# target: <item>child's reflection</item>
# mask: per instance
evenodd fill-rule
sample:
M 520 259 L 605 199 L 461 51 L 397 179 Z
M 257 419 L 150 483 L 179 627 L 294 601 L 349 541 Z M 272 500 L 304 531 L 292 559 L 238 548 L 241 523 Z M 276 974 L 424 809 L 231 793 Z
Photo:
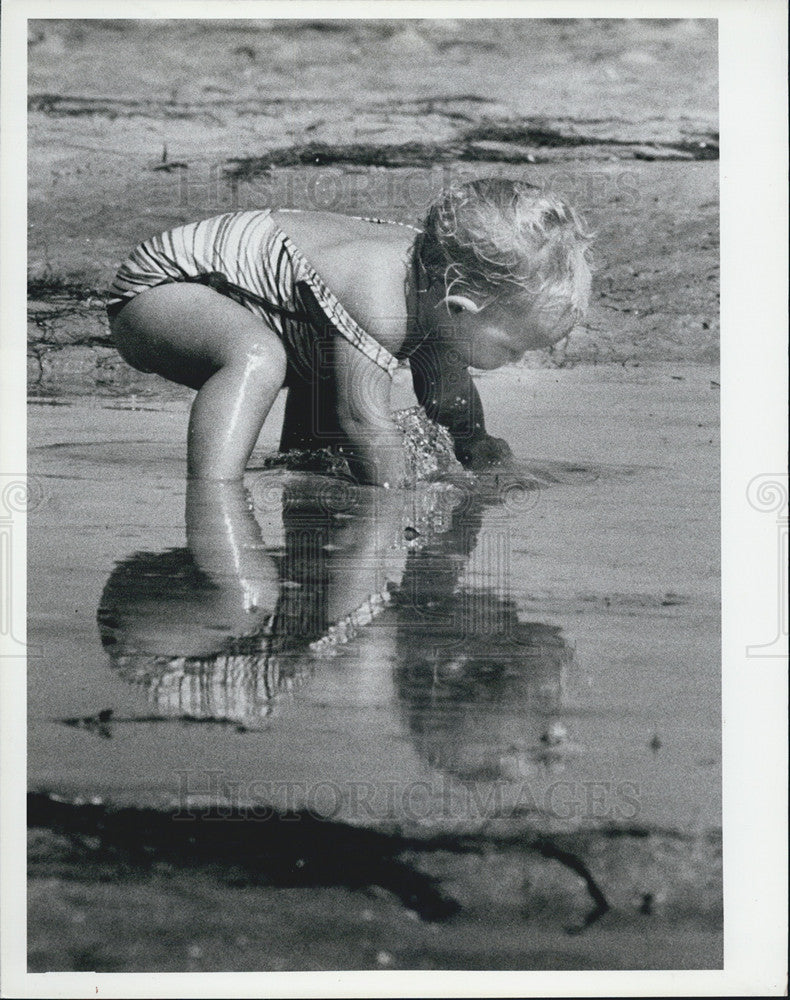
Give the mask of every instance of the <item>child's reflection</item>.
M 463 572 L 474 579 L 474 564 L 485 547 L 485 538 L 479 535 L 481 507 L 466 508 L 465 517 L 455 519 L 450 531 L 436 538 L 429 551 L 410 553 L 398 597 L 396 689 L 416 749 L 432 766 L 467 780 L 521 779 L 538 763 L 552 763 L 565 732 L 557 717 L 561 709 L 564 675 L 573 655 L 557 626 L 520 621 L 513 601 L 501 593 L 509 588 L 509 579 L 499 579 L 497 588 L 457 585 Z M 471 574 L 466 560 L 458 560 L 458 554 L 469 556 L 476 545 Z
M 146 685 L 156 712 L 168 715 L 234 720 L 252 726 L 269 715 L 276 695 L 297 685 L 312 669 L 311 643 L 344 640 L 357 628 L 365 625 L 389 603 L 390 587 L 400 581 L 408 543 L 403 527 L 402 504 L 396 495 L 324 479 L 291 483 L 282 496 L 285 547 L 278 552 L 265 547 L 250 499 L 240 483 L 188 482 L 186 508 L 187 548 L 136 554 L 115 567 L 104 589 L 98 613 L 101 641 L 125 679 Z
M 396 692 L 415 748 L 431 765 L 466 779 L 515 778 L 525 763 L 546 752 L 561 701 L 562 675 L 571 655 L 557 627 L 519 622 L 514 603 L 494 590 L 457 586 L 473 552 L 482 550 L 482 501 L 441 486 L 413 496 L 351 486 L 312 476 L 289 484 L 281 496 L 285 547 L 266 549 L 249 498 L 241 485 L 189 481 L 186 514 L 188 548 L 155 554 L 139 553 L 116 566 L 105 587 L 98 614 L 102 643 L 125 679 L 146 685 L 158 715 L 231 720 L 253 728 L 268 717 L 278 697 L 309 678 L 317 653 L 349 639 L 376 619 L 394 636 Z

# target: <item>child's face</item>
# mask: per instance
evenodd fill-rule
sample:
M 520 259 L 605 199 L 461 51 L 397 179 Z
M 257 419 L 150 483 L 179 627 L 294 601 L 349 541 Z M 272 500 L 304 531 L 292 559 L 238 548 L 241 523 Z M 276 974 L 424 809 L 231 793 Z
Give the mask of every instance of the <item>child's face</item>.
M 440 323 L 443 336 L 452 341 L 453 346 L 470 366 L 488 370 L 519 360 L 525 352 L 549 347 L 568 335 L 574 324 L 574 316 L 570 303 L 559 301 L 525 303 L 521 301 L 491 301 L 475 311 L 475 304 L 458 296 L 451 296 L 440 308 L 443 314 Z

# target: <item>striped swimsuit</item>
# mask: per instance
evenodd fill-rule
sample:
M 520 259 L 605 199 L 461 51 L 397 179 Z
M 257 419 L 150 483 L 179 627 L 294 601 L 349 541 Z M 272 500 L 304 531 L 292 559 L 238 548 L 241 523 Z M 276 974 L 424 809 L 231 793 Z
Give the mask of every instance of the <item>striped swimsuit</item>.
M 238 302 L 263 319 L 283 341 L 291 368 L 304 378 L 309 378 L 318 363 L 318 345 L 323 337 L 337 332 L 392 377 L 399 361 L 354 320 L 285 233 L 276 224 L 269 209 L 233 212 L 176 228 L 142 242 L 120 268 L 111 287 L 107 308 L 112 319 L 129 300 L 144 290 L 162 284 L 181 281 L 205 283 Z M 382 223 L 387 220 L 365 219 L 371 223 Z

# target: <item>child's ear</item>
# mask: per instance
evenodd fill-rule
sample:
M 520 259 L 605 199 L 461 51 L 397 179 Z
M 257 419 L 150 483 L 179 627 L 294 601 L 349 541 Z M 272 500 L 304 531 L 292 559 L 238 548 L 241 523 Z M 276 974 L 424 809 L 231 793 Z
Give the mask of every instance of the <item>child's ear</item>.
M 475 313 L 479 312 L 480 307 L 471 299 L 464 295 L 452 294 L 448 294 L 441 300 L 440 305 L 443 305 L 449 313 L 457 315 L 463 312 Z

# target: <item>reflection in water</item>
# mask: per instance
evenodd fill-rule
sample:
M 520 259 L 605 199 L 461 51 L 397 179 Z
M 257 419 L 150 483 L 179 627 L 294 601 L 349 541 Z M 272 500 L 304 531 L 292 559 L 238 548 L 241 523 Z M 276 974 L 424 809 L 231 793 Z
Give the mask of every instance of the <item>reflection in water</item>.
M 240 484 L 190 483 L 187 490 L 186 519 L 188 548 L 156 553 L 138 553 L 117 565 L 104 588 L 98 613 L 101 640 L 116 666 L 127 680 L 146 685 L 156 710 L 166 715 L 235 720 L 253 726 L 270 714 L 276 696 L 299 685 L 313 670 L 310 642 L 325 643 L 334 628 L 338 641 L 368 622 L 388 601 L 386 554 L 391 539 L 381 537 L 382 528 L 392 528 L 392 500 L 325 479 L 318 494 L 312 484 L 291 485 L 276 501 L 282 506 L 286 545 L 279 551 L 265 547 L 249 498 Z
M 270 713 L 272 696 L 281 682 L 278 658 L 272 653 L 271 616 L 248 607 L 248 627 L 235 636 L 227 620 L 241 615 L 224 614 L 228 582 L 219 583 L 200 570 L 190 549 L 175 549 L 156 554 L 141 552 L 118 564 L 105 586 L 98 615 L 102 642 L 124 679 L 147 687 L 154 709 L 165 715 L 238 720 L 246 724 L 250 719 L 263 718 Z
M 430 765 L 470 781 L 520 777 L 562 737 L 560 712 L 563 674 L 572 656 L 557 627 L 519 621 L 515 604 L 507 597 L 506 535 L 481 532 L 484 499 L 444 483 L 423 487 L 415 494 L 391 494 L 314 476 L 298 478 L 265 499 L 282 505 L 284 547 L 265 546 L 247 494 L 240 485 L 189 483 L 187 495 L 187 548 L 136 554 L 117 565 L 104 588 L 98 615 L 102 643 L 124 679 L 146 686 L 155 712 L 164 717 L 235 721 L 247 727 L 261 726 L 278 701 L 307 681 L 323 655 L 370 627 L 370 641 L 393 644 L 395 693 L 414 746 Z M 463 575 L 484 578 L 486 585 L 463 586 Z
M 519 622 L 515 603 L 501 592 L 509 583 L 502 537 L 479 537 L 481 506 L 466 510 L 429 550 L 410 553 L 398 597 L 396 688 L 415 748 L 432 766 L 467 780 L 522 779 L 536 762 L 552 764 L 564 739 L 564 728 L 557 717 L 561 707 L 564 677 L 573 655 L 557 627 L 541 623 Z M 497 588 L 458 586 L 458 579 L 468 568 L 468 557 L 483 570 L 496 566 Z

